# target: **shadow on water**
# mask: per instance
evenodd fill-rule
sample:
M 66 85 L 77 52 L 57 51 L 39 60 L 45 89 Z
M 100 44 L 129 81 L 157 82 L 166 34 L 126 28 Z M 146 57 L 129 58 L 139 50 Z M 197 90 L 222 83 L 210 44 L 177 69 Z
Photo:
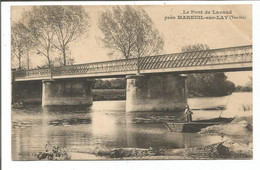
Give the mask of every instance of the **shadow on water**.
M 74 118 L 70 119 L 66 119 L 54 120 L 49 121 L 49 125 L 58 126 L 74 125 L 87 124 L 91 123 L 91 119 L 90 118 L 86 119 Z
M 79 125 L 90 124 L 91 122 L 91 118 L 87 115 L 91 113 L 91 106 L 78 105 L 76 106 L 48 106 L 42 107 L 43 113 L 45 113 L 51 115 L 59 115 L 58 118 L 60 119 L 55 119 L 57 117 L 53 117 L 54 119 L 53 121 L 53 119 L 49 120 L 49 125 L 54 126 L 66 126 Z
M 26 111 L 27 114 L 39 114 L 43 113 L 54 114 L 66 114 L 83 113 L 87 113 L 91 112 L 91 107 L 93 106 L 82 105 L 68 106 L 70 105 L 60 106 L 43 106 L 42 108 L 41 104 L 37 103 L 30 104 L 28 103 L 26 104 L 24 104 L 18 107 L 16 105 L 12 105 L 12 110 L 15 111 L 22 111 L 20 112 Z
M 184 117 L 182 112 L 128 112 L 130 113 L 126 113 L 127 118 L 129 119 L 131 119 L 127 121 L 133 124 L 161 124 L 170 121 L 184 121 L 185 118 Z
M 75 106 L 46 106 L 42 107 L 41 104 L 27 104 L 19 108 L 12 108 L 12 127 L 15 128 L 29 128 L 36 127 L 36 126 L 44 128 L 44 126 L 63 126 L 74 125 L 87 124 L 91 123 L 91 118 L 89 115 L 91 112 L 91 106 L 81 106 L 83 105 Z
M 46 106 L 42 107 L 43 112 L 45 112 L 51 114 L 71 114 L 86 113 L 90 113 L 91 111 L 91 106 L 79 105 L 75 105 L 77 106 Z

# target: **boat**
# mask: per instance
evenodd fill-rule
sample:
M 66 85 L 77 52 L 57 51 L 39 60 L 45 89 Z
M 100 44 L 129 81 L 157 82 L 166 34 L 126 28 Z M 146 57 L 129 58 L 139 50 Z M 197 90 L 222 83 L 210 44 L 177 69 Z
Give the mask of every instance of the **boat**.
M 233 118 L 215 118 L 213 119 L 198 120 L 194 121 L 187 123 L 189 122 L 166 122 L 165 124 L 168 130 L 172 132 L 189 133 L 195 133 L 199 132 L 202 128 L 206 128 L 206 127 L 215 125 L 231 123 L 230 122 L 235 119 Z

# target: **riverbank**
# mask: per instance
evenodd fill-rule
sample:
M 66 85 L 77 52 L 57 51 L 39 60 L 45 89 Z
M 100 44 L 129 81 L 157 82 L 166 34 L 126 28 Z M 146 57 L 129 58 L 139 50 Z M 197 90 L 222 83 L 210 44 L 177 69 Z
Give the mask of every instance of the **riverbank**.
M 160 159 L 167 160 L 196 160 L 205 159 L 209 160 L 222 159 L 253 159 L 253 148 L 252 125 L 252 116 L 236 117 L 232 122 L 228 124 L 218 125 L 208 127 L 201 130 L 200 134 L 221 135 L 223 139 L 221 142 L 217 142 L 209 145 L 198 147 L 185 148 L 179 149 L 168 149 L 144 148 L 127 148 L 95 149 L 91 151 L 88 150 L 84 151 L 71 152 L 71 160 L 84 160 L 89 159 L 100 160 L 98 159 L 105 160 L 156 160 Z
M 96 153 L 82 152 L 70 152 L 71 160 L 215 160 L 234 159 L 247 160 L 253 158 L 253 153 L 251 149 L 245 149 L 245 147 L 240 147 L 240 149 L 234 149 L 237 144 L 233 141 L 225 141 L 206 146 L 202 147 L 191 148 L 181 149 L 167 149 L 165 150 L 161 149 L 156 152 L 152 149 L 132 148 L 116 148 L 112 149 L 100 150 Z
M 247 160 L 253 158 L 253 151 L 252 128 L 252 117 L 238 117 L 234 119 L 231 123 L 223 125 L 217 125 L 208 127 L 201 130 L 200 134 L 222 135 L 223 139 L 221 142 L 217 142 L 209 145 L 198 147 L 185 148 L 179 149 L 172 149 L 144 148 L 101 148 L 77 150 L 62 148 L 55 146 L 47 147 L 46 152 L 41 152 L 37 154 L 34 154 L 34 161 L 37 158 L 41 160 L 213 160 L 232 159 Z
M 94 89 L 92 90 L 93 96 L 93 101 L 100 101 L 117 100 L 125 100 L 126 98 L 126 94 L 125 89 Z

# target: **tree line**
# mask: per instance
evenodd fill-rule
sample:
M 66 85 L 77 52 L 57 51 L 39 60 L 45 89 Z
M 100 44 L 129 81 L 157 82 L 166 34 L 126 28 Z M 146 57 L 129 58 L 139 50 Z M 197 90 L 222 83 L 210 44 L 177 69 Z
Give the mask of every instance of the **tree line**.
M 187 78 L 186 82 L 188 90 L 189 96 L 222 96 L 227 95 L 231 93 L 235 90 L 235 84 L 227 79 L 227 77 L 224 72 L 217 72 L 215 73 L 199 73 L 187 74 Z M 187 52 L 198 51 L 209 50 L 210 48 L 208 45 L 204 44 L 196 43 L 198 44 L 187 45 L 182 47 L 182 52 Z
M 245 84 L 246 85 L 240 86 L 242 85 L 236 86 L 235 92 L 252 92 L 253 90 L 253 81 L 251 76 L 249 76 L 250 81 Z
M 189 97 L 191 97 L 210 96 L 208 97 L 217 96 L 222 96 L 230 94 L 235 91 L 249 91 L 250 87 L 246 86 L 241 89 L 240 86 L 235 87 L 234 83 L 228 80 L 224 73 L 201 73 L 199 74 L 188 74 L 186 75 L 187 77 L 186 81 L 188 92 Z M 118 79 L 106 80 L 98 79 L 100 80 L 94 80 L 93 86 L 93 89 L 125 89 L 126 87 L 126 80 L 123 78 L 116 78 Z
M 73 64 L 73 58 L 68 56 L 69 47 L 70 43 L 76 40 L 86 34 L 90 24 L 89 16 L 81 6 L 34 6 L 31 10 L 23 13 L 22 17 L 19 21 L 12 23 L 11 32 L 11 49 L 12 55 L 18 59 L 18 69 L 21 69 L 21 61 L 25 54 L 27 54 L 27 67 L 29 64 L 29 57 L 28 55 L 31 51 L 44 57 L 47 62 L 46 67 L 53 67 L 55 59 L 61 65 Z M 58 54 L 55 53 L 59 53 L 60 57 L 52 57 Z
M 34 6 L 32 9 L 22 14 L 22 19 L 12 23 L 11 32 L 11 37 L 12 57 L 17 59 L 18 63 L 17 69 L 22 69 L 22 59 L 27 59 L 27 68 L 23 69 L 29 69 L 30 57 L 30 52 L 44 57 L 47 64 L 43 64 L 43 67 L 52 67 L 56 65 L 61 65 L 65 66 L 74 63 L 74 57 L 70 55 L 70 51 L 69 47 L 71 43 L 80 39 L 81 38 L 87 38 L 90 27 L 90 22 L 91 18 L 86 10 L 83 6 Z M 110 57 L 115 54 L 115 53 L 126 59 L 136 57 L 140 57 L 158 54 L 163 50 L 164 41 L 155 26 L 152 20 L 144 10 L 138 7 L 124 6 L 117 6 L 102 12 L 100 14 L 97 24 L 103 34 L 102 39 L 104 47 L 108 48 Z
M 126 87 L 126 80 L 123 78 L 115 78 L 117 79 L 108 80 L 104 80 L 100 79 L 94 80 L 94 82 L 92 88 L 95 89 L 125 89 Z

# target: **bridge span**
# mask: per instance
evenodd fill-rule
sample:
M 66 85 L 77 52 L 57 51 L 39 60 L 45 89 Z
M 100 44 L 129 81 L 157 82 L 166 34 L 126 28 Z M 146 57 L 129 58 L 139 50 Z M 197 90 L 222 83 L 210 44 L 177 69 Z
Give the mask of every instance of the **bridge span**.
M 252 46 L 241 46 L 235 47 L 208 50 L 193 52 L 178 53 L 161 55 L 144 57 L 140 58 L 138 63 L 138 59 L 136 58 L 125 60 L 118 60 L 99 62 L 82 64 L 65 66 L 41 69 L 37 69 L 18 71 L 14 71 L 14 81 L 27 81 L 37 80 L 58 79 L 73 78 L 92 77 L 96 78 L 101 77 L 108 77 L 132 75 L 136 74 L 139 66 L 139 70 L 140 74 L 163 73 L 171 72 L 178 73 L 192 73 L 196 72 L 221 71 L 231 71 L 248 70 L 252 70 Z
M 252 46 L 242 46 L 218 49 L 200 51 L 169 54 L 136 58 L 125 60 L 119 60 L 91 63 L 41 69 L 12 71 L 13 92 L 13 98 L 24 99 L 26 95 L 30 98 L 35 94 L 41 92 L 40 97 L 43 106 L 48 105 L 77 105 L 82 104 L 87 105 L 91 105 L 93 101 L 92 98 L 91 83 L 93 78 L 100 78 L 126 76 L 127 80 L 126 95 L 126 111 L 133 111 L 183 110 L 187 102 L 187 89 L 185 83 L 185 77 L 181 76 L 182 73 L 188 73 L 240 71 L 252 70 Z M 31 92 L 35 87 L 36 93 Z

